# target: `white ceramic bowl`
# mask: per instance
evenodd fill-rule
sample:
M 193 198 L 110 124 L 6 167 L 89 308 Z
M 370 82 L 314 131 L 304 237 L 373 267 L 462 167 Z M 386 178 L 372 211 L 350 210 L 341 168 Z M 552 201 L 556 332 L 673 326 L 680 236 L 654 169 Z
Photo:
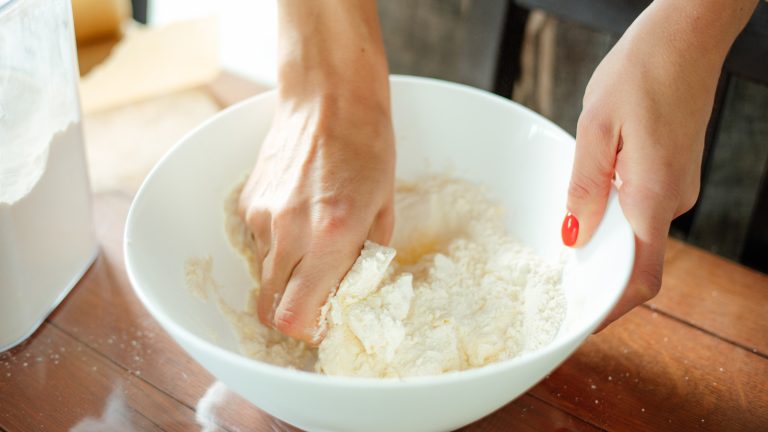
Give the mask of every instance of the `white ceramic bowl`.
M 619 297 L 630 276 L 634 254 L 634 237 L 613 193 L 604 219 L 588 247 L 570 253 L 564 278 L 568 314 L 555 340 L 544 349 L 482 368 L 437 376 L 392 380 L 332 377 L 272 366 L 240 355 L 234 334 L 214 302 L 204 302 L 189 293 L 184 280 L 184 263 L 190 257 L 213 257 L 214 275 L 230 304 L 242 304 L 251 283 L 242 259 L 229 245 L 224 233 L 222 205 L 225 195 L 254 165 L 261 141 L 269 127 L 275 103 L 274 91 L 255 97 L 222 112 L 185 137 L 157 165 L 141 187 L 129 212 L 125 236 L 126 266 L 137 295 L 162 327 L 194 358 L 221 381 L 265 411 L 297 427 L 313 431 L 442 431 L 457 428 L 488 414 L 516 398 L 566 359 L 603 319 Z M 446 170 L 487 186 L 507 210 L 508 231 L 547 258 L 556 259 L 563 250 L 559 236 L 573 154 L 574 139 L 545 118 L 513 102 L 470 87 L 429 79 L 406 77 L 392 77 L 393 112 L 397 143 L 397 175 L 406 178 Z

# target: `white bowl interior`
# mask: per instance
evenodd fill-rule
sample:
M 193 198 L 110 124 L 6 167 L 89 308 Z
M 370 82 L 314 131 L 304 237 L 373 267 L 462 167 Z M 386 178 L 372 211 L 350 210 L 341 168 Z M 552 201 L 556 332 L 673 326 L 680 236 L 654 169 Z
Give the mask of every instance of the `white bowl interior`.
M 232 329 L 214 302 L 204 302 L 190 293 L 184 282 L 184 262 L 191 257 L 213 257 L 215 280 L 220 284 L 225 298 L 231 306 L 242 305 L 252 284 L 243 259 L 230 247 L 223 230 L 223 199 L 252 167 L 271 121 L 275 100 L 274 92 L 255 97 L 216 116 L 182 140 L 157 166 L 144 183 L 132 206 L 126 230 L 126 264 L 136 292 L 161 325 L 207 369 L 262 408 L 291 423 L 314 430 L 354 430 L 380 416 L 391 421 L 382 430 L 427 430 L 457 427 L 495 409 L 520 394 L 565 359 L 604 318 L 623 290 L 633 263 L 634 237 L 614 194 L 595 237 L 586 248 L 568 252 L 564 284 L 568 307 L 565 321 L 553 344 L 537 353 L 477 370 L 401 382 L 423 388 L 457 385 L 497 373 L 509 375 L 514 382 L 505 392 L 475 398 L 452 415 L 440 414 L 444 421 L 404 416 L 398 420 L 387 416 L 386 409 L 367 408 L 354 379 L 323 377 L 274 367 L 241 358 Z M 555 261 L 564 251 L 559 238 L 573 156 L 574 139 L 544 118 L 508 100 L 464 86 L 420 78 L 394 77 L 392 81 L 393 114 L 397 143 L 397 176 L 407 178 L 447 171 L 485 186 L 505 208 L 510 233 L 546 258 Z M 256 386 L 274 379 L 280 386 L 325 389 L 336 386 L 348 390 L 359 414 L 337 411 L 323 414 L 321 404 L 312 409 L 287 406 L 273 390 L 268 396 Z M 367 389 L 392 389 L 382 381 L 358 380 Z M 429 415 L 430 406 L 416 406 L 424 416 Z M 433 397 L 450 398 L 452 393 L 445 391 Z M 254 374 L 251 381 L 241 379 L 244 373 Z

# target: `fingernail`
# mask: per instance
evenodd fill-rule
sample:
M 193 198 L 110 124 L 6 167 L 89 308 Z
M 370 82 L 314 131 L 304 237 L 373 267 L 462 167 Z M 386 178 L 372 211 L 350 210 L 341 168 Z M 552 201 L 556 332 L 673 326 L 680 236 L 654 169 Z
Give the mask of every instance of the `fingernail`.
M 562 241 L 565 246 L 572 247 L 576 242 L 578 237 L 579 229 L 579 223 L 577 217 L 568 211 L 565 216 L 562 226 L 561 231 Z

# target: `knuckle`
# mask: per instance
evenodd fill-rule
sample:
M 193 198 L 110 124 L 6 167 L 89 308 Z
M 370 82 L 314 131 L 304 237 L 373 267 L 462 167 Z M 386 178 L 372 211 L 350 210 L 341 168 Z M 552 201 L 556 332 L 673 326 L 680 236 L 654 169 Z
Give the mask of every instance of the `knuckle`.
M 682 214 L 693 208 L 696 203 L 698 199 L 699 193 L 699 185 L 697 181 L 693 187 L 687 189 L 681 196 L 679 205 L 678 214 Z
M 300 209 L 296 206 L 287 205 L 281 208 L 275 212 L 271 222 L 273 230 L 277 231 L 283 229 L 293 226 L 296 222 L 300 215 Z
M 658 294 L 661 288 L 662 282 L 662 278 L 661 271 L 654 270 L 640 270 L 639 277 L 641 285 L 641 297 L 643 302 L 650 300 Z
M 320 235 L 333 235 L 341 233 L 349 229 L 354 222 L 354 218 L 351 210 L 353 206 L 348 200 L 338 199 L 333 199 L 320 202 L 313 223 L 313 227 Z
M 285 206 L 275 211 L 270 222 L 270 228 L 273 235 L 279 238 L 290 237 L 290 233 L 295 232 L 301 223 L 305 223 L 304 218 L 304 211 L 302 207 L 293 205 Z
M 244 221 L 248 227 L 255 231 L 259 227 L 267 220 L 271 217 L 269 211 L 263 208 L 256 206 L 249 206 L 244 212 Z
M 601 110 L 593 108 L 585 108 L 580 115 L 577 124 L 577 135 L 582 135 L 587 137 L 591 140 L 607 141 L 612 140 L 615 135 L 613 121 Z
M 633 179 L 626 180 L 623 185 L 620 199 L 630 205 L 639 209 L 645 209 L 643 214 L 652 213 L 658 213 L 670 217 L 679 196 L 678 190 L 672 183 L 664 180 L 660 176 L 649 181 L 643 182 Z
M 659 292 L 662 286 L 663 262 L 663 249 L 658 250 L 652 253 L 652 256 L 648 256 L 641 258 L 641 262 L 636 269 L 636 284 L 636 294 L 640 303 L 643 303 L 655 297 Z
M 681 201 L 678 211 L 676 216 L 682 215 L 692 209 L 696 203 L 698 199 L 697 195 L 693 194 L 686 194 Z
M 697 203 L 699 192 L 698 182 L 688 187 L 680 185 L 679 181 L 674 176 L 666 175 L 658 175 L 643 183 L 636 181 L 627 181 L 622 185 L 623 195 L 622 199 L 639 208 L 653 209 L 671 220 L 690 210 Z
M 317 223 L 317 228 L 320 233 L 327 234 L 336 234 L 345 230 L 350 224 L 349 218 L 345 215 L 341 214 L 328 214 L 320 217 Z
M 253 228 L 256 224 L 257 225 L 260 219 L 256 211 L 254 211 L 249 209 L 244 212 L 244 218 L 243 218 L 246 224 L 249 228 Z
M 572 176 L 569 186 L 568 193 L 570 198 L 577 201 L 586 201 L 603 189 L 600 180 L 596 179 L 577 171 L 575 171 Z

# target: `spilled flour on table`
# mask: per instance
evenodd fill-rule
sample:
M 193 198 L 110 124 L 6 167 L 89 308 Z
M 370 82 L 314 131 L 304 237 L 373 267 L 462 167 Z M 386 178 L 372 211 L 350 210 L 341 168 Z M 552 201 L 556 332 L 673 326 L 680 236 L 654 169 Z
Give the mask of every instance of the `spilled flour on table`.
M 254 283 L 248 303 L 241 312 L 219 301 L 222 311 L 230 320 L 246 355 L 270 363 L 336 375 L 376 377 L 400 377 L 430 375 L 478 367 L 542 348 L 554 339 L 564 318 L 566 303 L 560 286 L 562 265 L 545 261 L 528 248 L 516 242 L 506 233 L 502 209 L 488 198 L 483 189 L 467 181 L 446 176 L 433 176 L 414 182 L 398 181 L 395 197 L 396 224 L 390 248 L 366 241 L 360 256 L 324 308 L 324 323 L 327 327 L 326 337 L 316 349 L 262 326 L 256 315 L 259 273 L 254 263 L 255 246 L 247 229 L 237 215 L 237 202 L 241 187 L 237 187 L 225 201 L 226 230 L 232 244 L 248 264 Z

